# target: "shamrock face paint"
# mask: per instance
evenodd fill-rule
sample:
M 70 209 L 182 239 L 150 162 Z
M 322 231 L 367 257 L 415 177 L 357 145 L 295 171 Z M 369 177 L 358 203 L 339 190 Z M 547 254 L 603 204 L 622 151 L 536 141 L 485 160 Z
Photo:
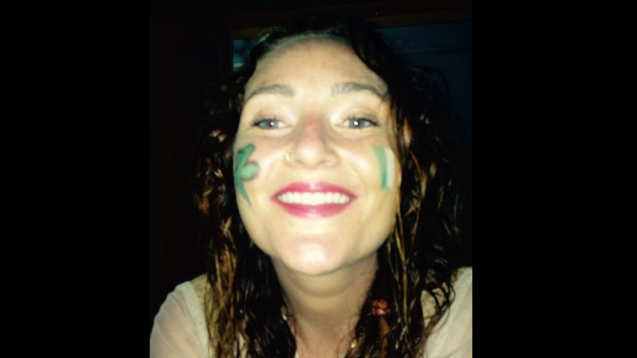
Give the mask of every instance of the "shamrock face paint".
M 381 181 L 381 189 L 391 189 L 393 186 L 395 166 L 395 160 L 393 151 L 389 147 L 385 146 L 375 146 L 374 148 L 377 160 L 379 164 L 380 169 Z
M 236 155 L 236 161 L 234 167 L 234 180 L 235 188 L 237 188 L 246 201 L 251 205 L 248 195 L 244 187 L 243 182 L 253 179 L 257 174 L 259 170 L 258 164 L 254 162 L 247 162 L 248 158 L 256 146 L 250 144 L 240 149 L 239 149 Z

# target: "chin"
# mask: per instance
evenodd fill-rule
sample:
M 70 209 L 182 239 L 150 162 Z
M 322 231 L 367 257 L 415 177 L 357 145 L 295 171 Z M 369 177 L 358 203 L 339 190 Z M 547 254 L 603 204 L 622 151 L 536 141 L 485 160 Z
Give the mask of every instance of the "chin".
M 296 247 L 288 249 L 281 257 L 284 264 L 293 271 L 308 275 L 320 275 L 329 273 L 335 271 L 342 265 L 338 256 L 334 254 L 331 250 L 320 243 L 305 243 Z
M 305 263 L 292 263 L 289 265 L 285 264 L 290 270 L 303 275 L 316 277 L 330 274 L 338 270 L 340 266 L 338 265 L 329 265 L 304 262 Z

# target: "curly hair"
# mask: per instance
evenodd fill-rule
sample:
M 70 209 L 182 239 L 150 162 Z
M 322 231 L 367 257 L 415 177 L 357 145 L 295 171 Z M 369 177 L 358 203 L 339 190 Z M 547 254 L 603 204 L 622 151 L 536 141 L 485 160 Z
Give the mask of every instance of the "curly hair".
M 427 338 L 453 301 L 452 277 L 458 267 L 449 254 L 459 243 L 457 216 L 458 200 L 453 188 L 455 173 L 447 150 L 438 132 L 435 77 L 425 70 L 408 67 L 371 26 L 358 18 L 343 14 L 320 14 L 304 17 L 287 28 L 273 29 L 252 47 L 247 63 L 221 87 L 207 119 L 202 127 L 196 164 L 195 198 L 202 216 L 204 228 L 201 242 L 208 268 L 207 277 L 211 287 L 206 298 L 206 313 L 212 352 L 215 357 L 294 357 L 296 349 L 295 338 L 280 311 L 285 308 L 282 290 L 270 258 L 253 244 L 241 221 L 235 197 L 232 173 L 232 147 L 241 115 L 244 87 L 254 72 L 259 59 L 289 40 L 317 37 L 332 39 L 350 47 L 369 69 L 382 78 L 387 86 L 403 179 L 396 203 L 396 222 L 393 232 L 378 252 L 378 269 L 355 328 L 355 342 L 347 353 L 346 357 L 420 357 Z M 372 314 L 372 303 L 378 299 L 386 300 L 393 314 L 379 317 Z M 435 310 L 426 315 L 422 306 L 422 294 L 426 291 L 435 299 Z

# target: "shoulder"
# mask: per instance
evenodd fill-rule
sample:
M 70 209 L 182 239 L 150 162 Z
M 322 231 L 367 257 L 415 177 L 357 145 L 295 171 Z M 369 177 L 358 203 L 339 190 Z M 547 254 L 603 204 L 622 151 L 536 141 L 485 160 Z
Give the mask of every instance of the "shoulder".
M 205 301 L 206 294 L 210 291 L 210 285 L 207 279 L 207 274 L 203 274 L 199 276 L 190 281 L 192 287 L 202 309 L 206 306 Z
M 457 301 L 465 298 L 468 290 L 472 284 L 472 267 L 465 267 L 457 270 L 452 277 L 451 281 L 455 293 L 453 306 Z M 426 322 L 428 322 L 430 318 L 435 312 L 435 300 L 434 295 L 438 298 L 443 299 L 442 294 L 439 290 L 435 290 L 433 295 L 426 291 L 422 291 L 421 301 Z
M 472 268 L 464 268 L 459 270 L 452 280 L 453 287 L 455 292 L 454 300 L 449 309 L 434 329 L 433 333 L 429 336 L 426 345 L 426 358 L 463 358 L 472 356 Z M 432 312 L 433 298 L 429 295 L 423 295 L 423 304 L 426 320 Z
M 207 357 L 207 326 L 202 301 L 198 297 L 197 289 L 201 286 L 201 276 L 180 284 L 169 294 L 155 317 L 150 339 L 151 357 Z
M 467 297 L 467 295 L 472 288 L 472 267 L 465 267 L 467 268 L 462 268 L 458 270 L 456 274 L 452 280 L 453 286 L 456 293 L 456 299 L 463 299 Z

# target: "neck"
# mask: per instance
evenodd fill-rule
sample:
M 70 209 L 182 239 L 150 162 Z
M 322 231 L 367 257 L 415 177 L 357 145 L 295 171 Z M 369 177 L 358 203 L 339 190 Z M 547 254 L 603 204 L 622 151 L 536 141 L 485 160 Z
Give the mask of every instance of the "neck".
M 367 296 L 368 291 L 374 279 L 377 267 L 376 255 L 374 255 L 361 261 L 332 273 L 324 275 L 310 276 L 290 270 L 279 261 L 273 259 L 273 264 L 285 295 L 291 327 L 296 337 L 299 349 L 303 358 L 309 358 L 315 356 L 333 356 L 335 352 L 340 355 L 347 350 L 354 336 L 353 331 L 358 320 L 361 308 Z

